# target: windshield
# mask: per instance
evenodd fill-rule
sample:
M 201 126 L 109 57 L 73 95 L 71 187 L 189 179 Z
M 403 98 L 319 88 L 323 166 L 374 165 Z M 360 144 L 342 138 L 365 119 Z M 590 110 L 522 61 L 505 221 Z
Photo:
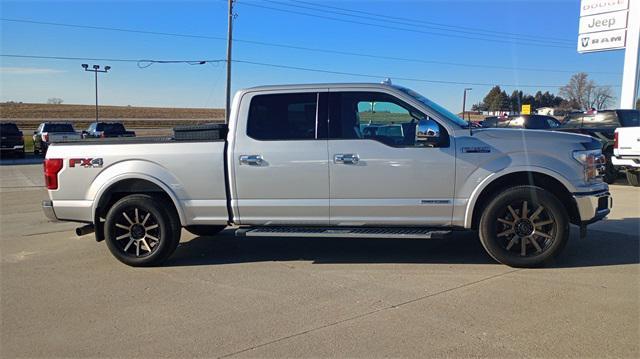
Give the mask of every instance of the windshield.
M 410 89 L 399 86 L 396 86 L 397 89 L 410 96 L 436 112 L 446 118 L 453 122 L 461 127 L 466 128 L 468 127 L 468 123 L 453 113 L 441 106 L 423 96 L 416 92 Z

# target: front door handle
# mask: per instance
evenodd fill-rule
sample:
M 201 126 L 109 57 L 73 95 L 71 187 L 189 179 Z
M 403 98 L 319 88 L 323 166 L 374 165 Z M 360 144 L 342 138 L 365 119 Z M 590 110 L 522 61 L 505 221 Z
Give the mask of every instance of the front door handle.
M 359 163 L 359 158 L 358 154 L 338 154 L 334 155 L 334 163 L 339 164 L 350 164 L 354 165 Z
M 241 155 L 239 161 L 240 159 L 240 164 L 256 166 L 259 166 L 263 164 L 264 160 L 262 156 L 263 155 Z

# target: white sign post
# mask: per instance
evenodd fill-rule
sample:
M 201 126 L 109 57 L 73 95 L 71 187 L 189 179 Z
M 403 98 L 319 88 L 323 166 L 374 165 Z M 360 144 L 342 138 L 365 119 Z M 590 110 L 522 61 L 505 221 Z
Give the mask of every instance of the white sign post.
M 635 103 L 638 93 L 639 70 L 638 63 L 640 43 L 640 0 L 581 0 L 581 6 L 577 49 L 579 53 L 585 53 L 621 49 L 625 49 L 625 58 L 620 108 L 627 109 L 635 108 Z
M 625 55 L 620 103 L 620 108 L 625 109 L 634 109 L 636 101 L 639 95 L 638 90 L 640 79 L 640 69 L 639 65 L 640 49 L 640 0 L 630 0 L 629 19 L 627 29 L 627 34 Z

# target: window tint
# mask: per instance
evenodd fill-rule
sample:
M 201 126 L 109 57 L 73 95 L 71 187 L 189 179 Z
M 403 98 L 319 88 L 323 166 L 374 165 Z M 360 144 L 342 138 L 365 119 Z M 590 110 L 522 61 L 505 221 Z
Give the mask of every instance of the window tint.
M 0 132 L 4 135 L 19 135 L 20 132 L 16 124 L 10 123 L 3 123 L 1 124 L 0 125 Z
M 547 117 L 546 120 L 548 124 L 548 128 L 556 128 L 560 127 L 560 122 L 557 120 L 556 119 Z
M 619 110 L 617 111 L 619 118 L 620 122 L 621 122 L 623 127 L 636 127 L 640 126 L 640 111 L 636 110 Z
M 419 120 L 429 118 L 393 96 L 380 93 L 370 92 L 342 92 L 331 94 L 329 114 L 329 138 L 336 139 L 369 139 L 378 141 L 391 146 L 404 147 L 416 146 L 416 126 Z
M 583 128 L 601 128 L 620 127 L 619 122 L 616 113 L 613 111 L 608 111 L 604 112 L 601 112 L 594 115 L 589 115 L 584 117 L 583 124 Z
M 124 133 L 125 129 L 123 125 L 119 123 L 104 123 L 101 130 L 110 133 Z
M 251 101 L 247 126 L 247 133 L 249 137 L 259 140 L 310 140 L 316 138 L 316 118 L 318 93 L 307 93 L 301 94 L 297 94 L 259 95 L 254 97 Z
M 581 128 L 582 126 L 583 115 L 581 114 L 576 114 L 572 115 L 569 115 L 565 117 L 564 122 L 562 127 L 567 128 Z
M 43 132 L 75 132 L 72 125 L 70 124 L 63 124 L 49 123 L 44 125 Z

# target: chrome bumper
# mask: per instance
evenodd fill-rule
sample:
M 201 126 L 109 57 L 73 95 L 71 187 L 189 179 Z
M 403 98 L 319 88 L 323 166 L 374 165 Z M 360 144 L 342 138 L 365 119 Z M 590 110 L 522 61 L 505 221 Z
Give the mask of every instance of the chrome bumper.
M 49 221 L 53 222 L 57 222 L 59 218 L 57 218 L 54 210 L 52 201 L 50 200 L 44 200 L 42 203 L 42 208 L 45 215 L 48 219 Z
M 574 194 L 573 197 L 577 207 L 581 222 L 586 225 L 600 220 L 606 217 L 610 213 L 612 206 L 612 198 L 609 192 L 605 190 L 600 192 L 581 194 Z

